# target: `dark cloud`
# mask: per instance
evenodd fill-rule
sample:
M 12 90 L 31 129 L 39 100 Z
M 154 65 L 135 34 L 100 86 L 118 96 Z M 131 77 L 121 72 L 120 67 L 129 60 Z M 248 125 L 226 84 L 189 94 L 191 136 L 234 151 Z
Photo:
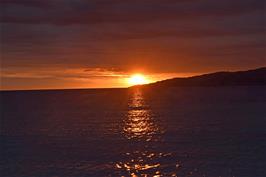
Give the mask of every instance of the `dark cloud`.
M 87 1 L 67 1 L 57 0 L 53 1 L 49 0 L 45 1 L 16 1 L 4 1 L 4 11 L 2 21 L 7 23 L 40 24 L 46 23 L 59 25 L 82 24 L 109 23 L 141 23 L 162 20 L 172 20 L 200 18 L 204 17 L 227 16 L 237 15 L 243 13 L 249 13 L 259 11 L 264 11 L 264 2 L 259 0 L 239 0 L 231 1 L 227 0 L 219 1 L 212 1 L 208 0 L 202 1 L 159 1 L 161 0 L 152 1 L 148 0 L 144 1 L 128 1 L 130 0 L 123 1 L 111 0 L 101 1 L 97 0 Z M 29 13 L 25 13 L 26 10 Z
M 36 0 L 1 0 L 0 3 L 2 6 L 2 8 L 8 8 L 8 5 L 20 5 L 25 7 L 30 6 L 28 7 L 33 7 L 46 8 L 50 6 L 51 5 L 51 1 L 47 0 L 48 1 Z

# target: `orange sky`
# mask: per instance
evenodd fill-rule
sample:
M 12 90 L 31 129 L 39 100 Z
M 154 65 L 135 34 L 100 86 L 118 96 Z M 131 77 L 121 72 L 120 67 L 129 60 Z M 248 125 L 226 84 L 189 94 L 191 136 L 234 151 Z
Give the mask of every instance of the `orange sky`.
M 4 90 L 31 89 L 78 88 L 128 87 L 127 78 L 134 73 L 142 73 L 153 81 L 176 77 L 188 76 L 218 71 L 230 71 L 251 69 L 266 66 L 265 51 L 265 8 L 264 1 L 258 0 L 224 0 L 220 1 L 206 0 L 196 1 L 192 0 L 188 1 L 156 0 L 151 1 L 147 0 L 138 1 L 128 0 L 119 1 L 115 0 L 101 1 L 97 0 L 83 1 L 70 0 L 66 1 L 57 0 L 11 1 L 5 0 L 0 2 L 1 14 L 0 23 L 1 27 L 0 72 L 0 89 Z
M 69 69 L 55 68 L 43 69 L 39 68 L 38 70 L 17 69 L 13 72 L 2 71 L 2 77 L 9 80 L 7 83 L 2 79 L 1 85 L 1 89 L 8 90 L 13 90 L 15 86 L 16 90 L 31 89 L 51 89 L 74 88 L 113 88 L 128 87 L 132 85 L 128 80 L 132 75 L 137 74 L 141 74 L 150 82 L 154 82 L 165 79 L 176 77 L 181 77 L 195 75 L 195 73 L 145 73 L 142 69 L 140 73 L 140 70 L 136 70 L 128 73 L 116 71 L 112 71 L 99 68 L 93 68 L 88 69 L 82 68 Z M 14 85 L 10 84 L 11 79 L 14 83 Z

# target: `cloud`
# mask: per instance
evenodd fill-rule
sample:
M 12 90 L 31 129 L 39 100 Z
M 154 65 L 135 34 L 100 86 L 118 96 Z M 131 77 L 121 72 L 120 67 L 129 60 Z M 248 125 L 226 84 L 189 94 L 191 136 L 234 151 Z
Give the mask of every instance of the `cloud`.
M 15 67 L 11 68 L 2 68 L 0 77 L 3 78 L 14 78 L 19 79 L 17 78 L 30 79 L 46 79 L 50 78 L 65 79 L 81 79 L 90 80 L 96 78 L 123 78 L 128 76 L 128 74 L 121 71 L 118 71 L 118 69 L 112 68 L 111 69 L 107 68 L 70 68 L 72 69 L 61 67 L 49 67 L 51 68 L 41 67 L 37 68 L 31 67 Z
M 16 5 L 25 6 L 34 7 L 45 8 L 50 7 L 51 4 L 52 6 L 51 0 L 44 1 L 40 0 L 1 0 L 0 4 L 3 5 L 3 9 L 5 7 L 7 7 L 7 5 Z
M 201 1 L 182 1 L 178 2 L 174 1 L 165 1 L 157 0 L 152 2 L 148 0 L 144 1 L 131 1 L 127 0 L 125 1 L 109 0 L 101 1 L 97 0 L 87 1 L 64 1 L 60 0 L 50 1 L 52 0 L 42 1 L 38 0 L 34 1 L 31 0 L 27 1 L 16 1 L 3 1 L 4 7 L 2 22 L 9 23 L 38 24 L 70 25 L 73 24 L 86 24 L 109 23 L 142 23 L 161 20 L 173 20 L 196 19 L 204 17 L 208 17 L 212 18 L 218 16 L 223 16 L 223 17 L 236 15 L 244 13 L 249 13 L 257 11 L 264 11 L 264 5 L 263 1 L 257 0 L 239 0 L 231 1 L 227 0 L 221 1 L 213 1 L 209 0 Z

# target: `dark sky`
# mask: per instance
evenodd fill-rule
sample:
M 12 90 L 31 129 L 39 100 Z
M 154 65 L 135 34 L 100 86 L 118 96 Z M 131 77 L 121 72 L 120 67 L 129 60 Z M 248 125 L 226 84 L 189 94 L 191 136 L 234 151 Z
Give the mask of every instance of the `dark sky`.
M 239 70 L 260 67 L 266 65 L 265 50 L 265 0 L 259 0 L 118 0 L 1 0 L 1 89 L 10 89 L 53 88 L 83 87 L 115 87 L 124 86 L 121 79 L 134 72 L 142 72 L 158 79 L 164 76 L 183 75 L 194 73 L 202 73 L 220 70 Z

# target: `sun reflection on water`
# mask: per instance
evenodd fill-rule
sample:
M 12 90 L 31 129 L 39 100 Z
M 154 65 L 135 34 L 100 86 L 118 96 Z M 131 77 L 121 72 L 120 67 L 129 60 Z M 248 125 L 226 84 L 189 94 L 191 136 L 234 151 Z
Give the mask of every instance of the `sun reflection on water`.
M 130 176 L 134 177 L 141 176 L 150 176 L 157 177 L 162 176 L 167 174 L 161 170 L 169 165 L 165 165 L 161 164 L 160 159 L 164 159 L 171 158 L 172 153 L 158 153 L 147 150 L 147 151 L 140 152 L 142 151 L 135 151 L 131 153 L 125 153 L 123 159 L 125 160 L 116 163 L 115 166 L 116 169 L 122 171 L 118 174 L 120 174 L 120 176 Z M 174 176 L 172 177 L 176 176 L 176 173 L 171 172 L 166 175 Z M 178 166 L 175 166 L 174 169 L 170 169 L 173 171 L 178 168 Z
M 122 159 L 115 164 L 115 168 L 120 171 L 121 171 L 120 176 L 128 176 L 128 175 L 133 177 L 138 176 L 153 176 L 157 177 L 162 175 L 160 170 L 161 166 L 160 159 L 165 156 L 170 155 L 165 153 L 153 151 L 150 147 L 151 144 L 156 142 L 160 140 L 160 136 L 162 133 L 162 131 L 158 125 L 155 120 L 155 116 L 153 112 L 150 107 L 145 100 L 142 91 L 139 89 L 135 89 L 132 94 L 128 104 L 128 110 L 124 120 L 123 135 L 128 139 L 128 143 L 132 144 L 132 151 L 122 154 Z
M 124 135 L 129 139 L 133 139 L 151 141 L 154 136 L 155 135 L 160 133 L 159 127 L 158 126 L 153 119 L 154 115 L 145 101 L 142 94 L 141 90 L 137 89 L 133 92 L 133 94 L 128 105 L 129 109 L 127 113 L 126 119 L 124 121 Z

